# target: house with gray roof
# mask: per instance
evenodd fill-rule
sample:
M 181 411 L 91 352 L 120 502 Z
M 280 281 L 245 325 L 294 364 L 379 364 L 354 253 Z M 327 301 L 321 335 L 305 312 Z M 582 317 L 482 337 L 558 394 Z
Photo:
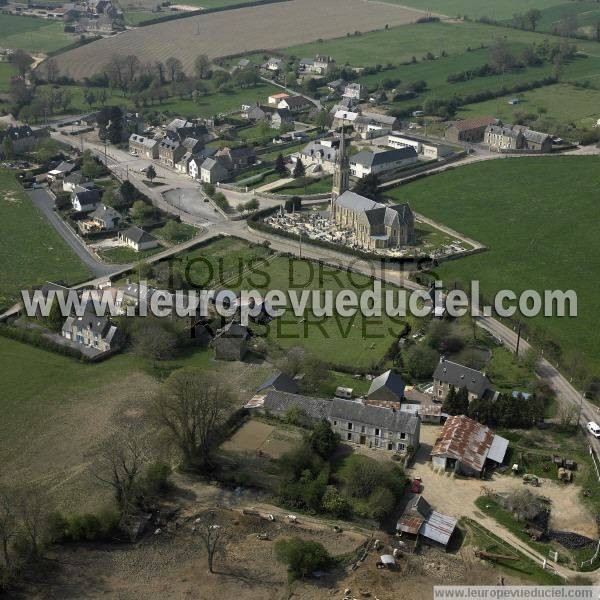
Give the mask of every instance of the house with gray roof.
M 391 408 L 400 409 L 404 396 L 405 384 L 401 377 L 392 371 L 388 370 L 372 380 L 370 388 L 366 396 L 366 403 Z
M 66 339 L 89 348 L 96 349 L 99 353 L 109 351 L 118 347 L 122 342 L 122 338 L 119 328 L 111 323 L 108 317 L 99 317 L 93 314 L 86 314 L 82 316 L 71 316 L 67 318 L 62 328 L 62 336 Z
M 200 168 L 199 177 L 202 182 L 214 184 L 227 180 L 230 176 L 230 172 L 228 168 L 226 159 L 221 159 L 218 157 L 208 157 L 201 163 Z
M 333 201 L 332 205 L 335 222 L 340 229 L 351 229 L 358 245 L 370 250 L 403 246 L 413 243 L 414 239 L 414 216 L 408 204 L 384 205 L 348 190 Z
M 363 150 L 350 157 L 350 169 L 351 173 L 354 177 L 361 178 L 371 174 L 380 176 L 417 163 L 418 159 L 418 155 L 416 151 L 413 147 L 405 146 L 400 148 L 389 150 L 384 150 L 372 152 Z
M 175 118 L 170 123 L 165 126 L 165 137 L 177 142 L 183 143 L 186 138 L 194 138 L 203 142 L 207 141 L 208 135 L 208 128 L 203 124 L 190 121 L 180 118 Z
M 442 356 L 433 374 L 433 393 L 436 400 L 441 401 L 445 400 L 452 386 L 456 390 L 463 388 L 467 389 L 469 401 L 482 397 L 491 390 L 491 383 L 484 373 L 451 361 L 447 360 Z
M 552 137 L 546 133 L 534 131 L 526 128 L 522 130 L 523 138 L 523 148 L 529 150 L 545 153 L 552 152 Z
M 294 122 L 294 118 L 292 112 L 285 108 L 279 108 L 272 112 L 269 118 L 270 122 L 272 128 L 276 129 L 280 129 L 285 126 L 292 126 Z
M 159 141 L 158 148 L 158 157 L 161 163 L 172 168 L 178 163 L 186 152 L 186 149 L 179 140 L 175 140 L 168 137 L 165 137 Z
M 515 150 L 523 148 L 524 139 L 523 134 L 520 129 L 511 125 L 500 124 L 496 124 L 490 125 L 485 129 L 484 142 L 491 150 Z
M 305 167 L 313 165 L 319 166 L 324 172 L 331 173 L 335 171 L 338 159 L 340 143 L 340 139 L 335 138 L 331 139 L 324 139 L 311 141 L 300 151 L 298 155 Z
M 248 350 L 248 341 L 250 337 L 249 328 L 235 321 L 231 321 L 222 328 L 217 331 L 213 340 L 212 344 L 215 350 L 215 357 L 218 360 L 231 361 L 242 361 Z
M 257 393 L 269 391 L 271 390 L 296 394 L 298 393 L 299 389 L 297 382 L 287 374 L 280 372 L 276 372 L 261 384 L 257 390 Z
M 406 454 L 409 448 L 415 449 L 419 446 L 420 428 L 420 418 L 410 413 L 398 411 L 391 408 L 364 403 L 360 401 L 338 398 L 334 398 L 328 418 L 334 431 L 340 434 L 341 440 L 374 448 L 379 448 L 399 453 Z
M 291 409 L 300 409 L 306 415 L 306 421 L 305 425 L 309 426 L 323 419 L 327 419 L 331 408 L 332 402 L 326 399 L 311 397 L 289 392 L 274 390 L 270 390 L 263 394 L 259 393 L 252 398 L 245 406 L 246 409 L 263 413 L 268 413 L 279 418 L 285 418 Z
M 136 134 L 132 134 L 129 138 L 129 152 L 133 155 L 150 160 L 158 158 L 158 141 L 152 138 L 151 138 Z
M 287 97 L 280 100 L 277 106 L 280 109 L 286 109 L 293 113 L 300 112 L 307 109 L 312 107 L 313 103 L 309 100 L 303 96 L 299 95 L 293 95 Z
M 32 149 L 36 141 L 36 138 L 33 131 L 29 125 L 21 125 L 15 126 L 11 125 L 5 129 L 0 131 L 0 156 L 2 156 L 2 147 L 6 140 L 9 140 L 14 153 L 18 155 L 25 153 Z
M 117 229 L 123 220 L 123 216 L 112 207 L 100 204 L 94 211 L 89 214 L 89 219 L 93 224 L 94 228 L 102 230 L 110 230 Z
M 157 247 L 159 244 L 157 239 L 153 236 L 135 225 L 125 230 L 119 232 L 119 239 L 123 241 L 127 245 L 137 251 L 141 251 L 151 249 Z
M 356 100 L 363 100 L 366 96 L 367 92 L 367 88 L 363 85 L 359 83 L 353 82 L 346 85 L 343 92 L 343 96 L 349 98 Z
M 96 209 L 100 203 L 100 190 L 93 188 L 90 189 L 82 186 L 76 185 L 71 193 L 71 203 L 74 210 L 80 212 L 90 212 Z

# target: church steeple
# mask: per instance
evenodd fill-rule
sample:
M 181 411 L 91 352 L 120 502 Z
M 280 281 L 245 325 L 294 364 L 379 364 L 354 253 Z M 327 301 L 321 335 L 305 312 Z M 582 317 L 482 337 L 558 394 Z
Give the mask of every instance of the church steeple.
M 332 197 L 332 218 L 334 215 L 334 204 L 336 199 L 349 189 L 349 178 L 350 172 L 349 159 L 347 152 L 344 127 L 342 127 L 342 132 L 335 169 L 333 176 Z

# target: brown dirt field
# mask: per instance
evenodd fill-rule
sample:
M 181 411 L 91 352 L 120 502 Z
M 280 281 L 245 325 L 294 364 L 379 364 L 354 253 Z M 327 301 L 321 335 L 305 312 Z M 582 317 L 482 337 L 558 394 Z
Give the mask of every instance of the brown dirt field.
M 137 55 L 142 62 L 163 61 L 170 56 L 181 59 L 185 72 L 192 73 L 194 59 L 201 53 L 213 58 L 268 48 L 281 48 L 322 39 L 339 37 L 358 30 L 362 32 L 410 23 L 422 16 L 422 12 L 396 5 L 366 0 L 292 0 L 287 2 L 190 17 L 132 30 L 79 47 L 56 57 L 61 73 L 78 80 L 96 73 L 115 55 Z

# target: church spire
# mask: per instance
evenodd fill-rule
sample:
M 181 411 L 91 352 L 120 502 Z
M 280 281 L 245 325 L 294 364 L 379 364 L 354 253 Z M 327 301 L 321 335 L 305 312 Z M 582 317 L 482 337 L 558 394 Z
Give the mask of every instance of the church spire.
M 342 133 L 333 177 L 332 196 L 332 215 L 333 213 L 333 206 L 336 199 L 349 189 L 349 174 L 350 170 L 347 152 L 344 127 L 342 127 Z

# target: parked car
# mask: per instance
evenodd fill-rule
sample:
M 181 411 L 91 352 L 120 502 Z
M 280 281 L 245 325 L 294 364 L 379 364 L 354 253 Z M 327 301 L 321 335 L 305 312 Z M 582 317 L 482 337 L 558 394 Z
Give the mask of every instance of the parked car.
M 587 423 L 587 428 L 590 433 L 596 438 L 600 438 L 600 427 L 597 423 L 592 421 Z

